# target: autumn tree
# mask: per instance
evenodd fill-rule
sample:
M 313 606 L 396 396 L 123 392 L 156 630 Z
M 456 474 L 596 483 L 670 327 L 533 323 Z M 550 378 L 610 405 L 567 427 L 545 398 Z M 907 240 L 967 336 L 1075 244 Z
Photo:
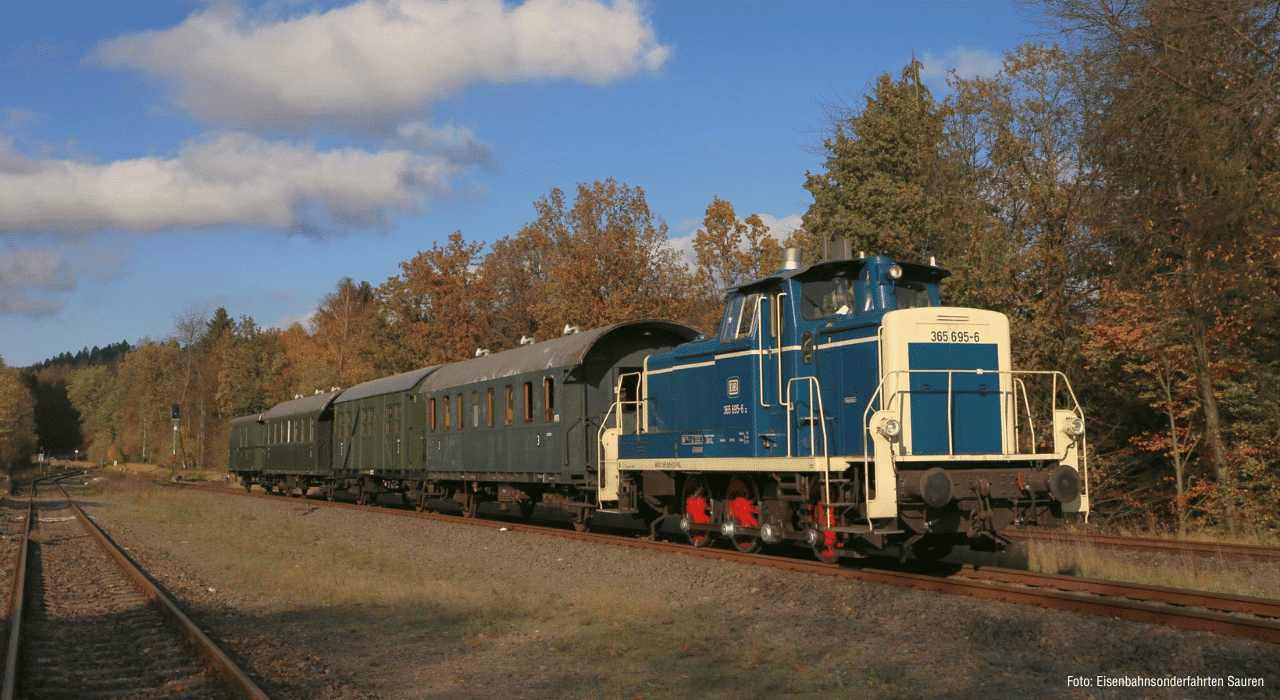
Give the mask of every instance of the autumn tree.
M 334 291 L 324 296 L 311 319 L 311 332 L 319 361 L 328 374 L 318 371 L 312 382 L 317 388 L 348 387 L 380 376 L 381 336 L 380 316 L 374 288 L 367 282 L 356 283 L 349 277 L 343 277 L 337 284 Z
M 35 447 L 34 399 L 19 375 L 18 371 L 7 367 L 0 358 L 0 467 L 5 468 L 29 461 Z
M 68 386 L 68 396 L 79 414 L 89 459 L 103 463 L 120 458 L 115 446 L 119 415 L 115 385 L 115 374 L 109 367 L 99 365 L 80 370 L 72 378 Z
M 1094 88 L 1088 66 L 1060 47 L 1028 44 L 1008 53 L 999 73 L 990 78 L 952 79 L 955 95 L 948 100 L 947 142 L 969 184 L 965 187 L 985 208 L 979 245 L 967 245 L 956 251 L 956 278 L 947 285 L 976 306 L 1003 311 L 1012 317 L 1016 365 L 1027 368 L 1063 368 L 1074 381 L 1081 381 L 1083 335 L 1100 272 L 1093 228 L 1097 171 L 1091 167 L 1083 142 Z
M 404 371 L 439 363 L 457 361 L 473 356 L 476 349 L 484 344 L 487 336 L 486 297 L 477 267 L 483 243 L 466 241 L 458 230 L 449 236 L 447 245 L 434 244 L 430 250 L 420 252 L 411 260 L 401 263 L 401 274 L 389 280 L 377 291 L 395 347 L 403 352 L 396 371 Z
M 287 361 L 279 330 L 259 328 L 251 317 L 242 316 L 232 329 L 222 333 L 214 343 L 214 352 L 218 359 L 218 390 L 216 396 L 219 412 L 225 422 L 235 417 L 263 412 L 278 403 L 291 397 L 282 379 Z
M 522 226 L 514 239 L 500 239 L 482 265 L 485 278 L 498 304 L 511 304 L 495 311 L 501 316 L 497 327 L 510 334 L 517 327 L 542 340 L 560 335 L 565 324 L 587 329 L 643 317 L 686 318 L 690 307 L 691 277 L 668 242 L 666 222 L 650 213 L 643 189 L 608 180 L 578 185 L 572 207 L 558 187 L 533 204 L 538 218 Z M 515 320 L 522 316 L 528 320 L 524 325 Z
M 703 308 L 695 325 L 708 331 L 714 328 L 718 319 L 720 297 L 723 289 L 739 283 L 766 276 L 780 268 L 782 248 L 776 240 L 769 236 L 769 229 L 755 213 L 744 219 L 738 218 L 731 203 L 713 196 L 713 201 L 706 209 L 703 228 L 695 232 L 694 247 L 696 258 L 695 274 Z
M 1234 483 L 1218 386 L 1214 379 L 1210 335 L 1218 314 L 1240 314 L 1246 321 L 1251 308 L 1276 295 L 1276 230 L 1280 229 L 1280 17 L 1274 3 L 1255 0 L 1147 0 L 1138 3 L 1111 0 L 1053 0 L 1046 10 L 1084 44 L 1084 57 L 1100 75 L 1100 98 L 1088 143 L 1093 164 L 1105 171 L 1111 205 L 1101 226 L 1110 233 L 1109 252 L 1116 260 L 1118 277 L 1139 284 L 1161 275 L 1177 287 L 1167 311 L 1186 329 L 1205 425 L 1205 438 L 1218 485 L 1229 494 Z M 1223 522 L 1232 534 L 1238 527 L 1235 502 L 1226 502 Z
M 115 444 L 125 458 L 155 463 L 165 461 L 172 448 L 173 431 L 170 419 L 171 406 L 180 398 L 182 392 L 183 364 L 182 353 L 175 342 L 144 342 L 122 360 L 113 385 L 113 402 L 116 407 L 116 425 Z

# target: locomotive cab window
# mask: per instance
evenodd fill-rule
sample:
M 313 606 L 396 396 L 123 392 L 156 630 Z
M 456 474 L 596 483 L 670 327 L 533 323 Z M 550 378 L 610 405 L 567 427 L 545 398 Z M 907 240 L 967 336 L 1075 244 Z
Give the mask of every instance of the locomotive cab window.
M 801 315 L 808 320 L 820 320 L 836 315 L 852 314 L 859 309 L 855 282 L 856 278 L 842 270 L 825 279 L 805 281 L 801 291 Z
M 933 306 L 932 298 L 926 286 L 920 282 L 898 281 L 894 285 L 897 308 L 901 309 L 929 307 Z
M 755 319 L 755 315 L 759 294 L 737 295 L 728 300 L 722 321 L 720 339 L 722 343 L 733 342 L 748 337 L 753 330 Z

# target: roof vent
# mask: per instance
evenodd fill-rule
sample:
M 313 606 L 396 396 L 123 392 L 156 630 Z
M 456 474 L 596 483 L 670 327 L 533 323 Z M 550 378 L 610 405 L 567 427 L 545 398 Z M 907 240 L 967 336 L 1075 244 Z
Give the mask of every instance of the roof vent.
M 527 345 L 531 345 L 535 343 L 535 339 L 530 336 L 524 336 L 523 334 L 520 340 L 520 345 L 523 346 Z
M 801 262 L 802 252 L 800 248 L 788 248 L 783 251 L 781 270 L 793 270 L 801 267 Z
M 475 357 L 482 357 L 486 356 L 490 354 L 490 350 L 486 348 L 477 348 L 475 352 Z
M 580 327 L 575 325 L 566 324 L 563 330 L 563 335 L 569 335 L 578 333 L 580 331 Z
M 843 260 L 852 258 L 852 243 L 847 239 L 837 239 L 832 241 L 830 252 L 828 260 Z

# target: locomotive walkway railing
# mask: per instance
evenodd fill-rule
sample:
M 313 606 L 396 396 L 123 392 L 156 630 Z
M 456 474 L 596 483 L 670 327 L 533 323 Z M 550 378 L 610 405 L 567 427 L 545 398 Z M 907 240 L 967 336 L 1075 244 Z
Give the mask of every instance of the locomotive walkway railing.
M 897 411 L 897 418 L 905 433 L 910 417 L 910 398 L 915 395 L 945 396 L 947 433 L 947 451 L 939 456 L 954 457 L 961 453 L 956 451 L 955 420 L 955 401 L 957 393 L 999 396 L 999 425 L 1002 449 L 993 453 L 1005 456 L 1047 454 L 1038 450 L 1036 425 L 1041 425 L 1041 435 L 1052 434 L 1053 420 L 1059 411 L 1068 411 L 1083 420 L 1082 410 L 1065 375 L 1059 371 L 1005 371 L 974 369 L 919 369 L 915 370 L 897 370 L 884 375 L 864 410 L 863 425 L 864 459 L 870 458 L 871 416 L 881 410 Z M 1050 386 L 1042 388 L 1041 394 L 1048 393 L 1047 420 L 1033 414 L 1029 391 L 1024 380 L 1036 377 L 1047 379 Z M 987 389 L 955 388 L 956 375 L 1009 378 L 1008 388 Z M 912 387 L 909 377 L 913 375 L 947 375 L 947 385 L 945 394 L 937 390 L 922 390 Z M 901 456 L 911 456 L 916 452 L 903 441 Z M 1060 396 L 1066 399 L 1059 407 Z

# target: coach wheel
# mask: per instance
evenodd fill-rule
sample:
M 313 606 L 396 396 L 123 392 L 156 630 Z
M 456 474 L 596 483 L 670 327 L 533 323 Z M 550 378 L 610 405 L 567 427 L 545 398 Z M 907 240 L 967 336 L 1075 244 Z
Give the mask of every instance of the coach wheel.
M 708 482 L 701 476 L 691 476 L 686 479 L 681 500 L 684 513 L 690 522 L 696 524 L 708 524 L 712 523 L 711 510 L 712 497 Z M 708 546 L 714 542 L 715 536 L 712 531 L 690 529 L 685 532 L 691 544 L 696 547 L 703 547 Z
M 240 479 L 241 484 L 245 489 L 247 493 L 251 491 L 253 482 L 251 478 L 245 476 Z
M 726 518 L 737 527 L 756 529 L 760 528 L 760 507 L 758 490 L 750 476 L 736 475 L 730 481 L 726 492 L 725 501 Z M 735 535 L 731 538 L 735 548 L 740 552 L 749 553 L 758 551 L 761 545 L 760 537 L 755 535 Z
M 372 494 L 361 485 L 358 489 L 356 499 L 357 505 L 365 506 L 370 504 L 372 500 L 371 496 Z
M 425 512 L 427 505 L 427 498 L 425 494 L 421 494 L 423 495 L 419 495 L 414 505 L 415 510 L 418 512 Z
M 591 511 L 586 508 L 579 508 L 574 515 L 572 521 L 575 531 L 584 532 L 590 528 L 591 520 Z
M 818 478 L 811 487 L 806 509 L 807 522 L 810 530 L 810 543 L 816 559 L 825 563 L 836 563 L 839 559 L 840 534 L 822 529 L 834 527 L 839 523 L 834 509 L 826 505 L 830 500 L 830 493 L 824 485 L 824 481 Z M 823 497 L 824 492 L 828 492 L 828 498 Z
M 476 518 L 478 511 L 478 506 L 479 500 L 477 496 L 473 494 L 466 494 L 465 500 L 462 506 L 462 516 L 465 518 Z
M 308 494 L 309 488 L 306 484 L 301 484 L 298 489 L 298 497 L 301 499 L 306 499 Z
M 336 493 L 337 489 L 333 486 L 329 486 L 325 488 L 325 497 L 327 501 L 332 502 L 336 501 Z
M 531 517 L 535 509 L 535 505 L 533 501 L 519 501 L 518 505 L 521 517 L 527 519 Z

